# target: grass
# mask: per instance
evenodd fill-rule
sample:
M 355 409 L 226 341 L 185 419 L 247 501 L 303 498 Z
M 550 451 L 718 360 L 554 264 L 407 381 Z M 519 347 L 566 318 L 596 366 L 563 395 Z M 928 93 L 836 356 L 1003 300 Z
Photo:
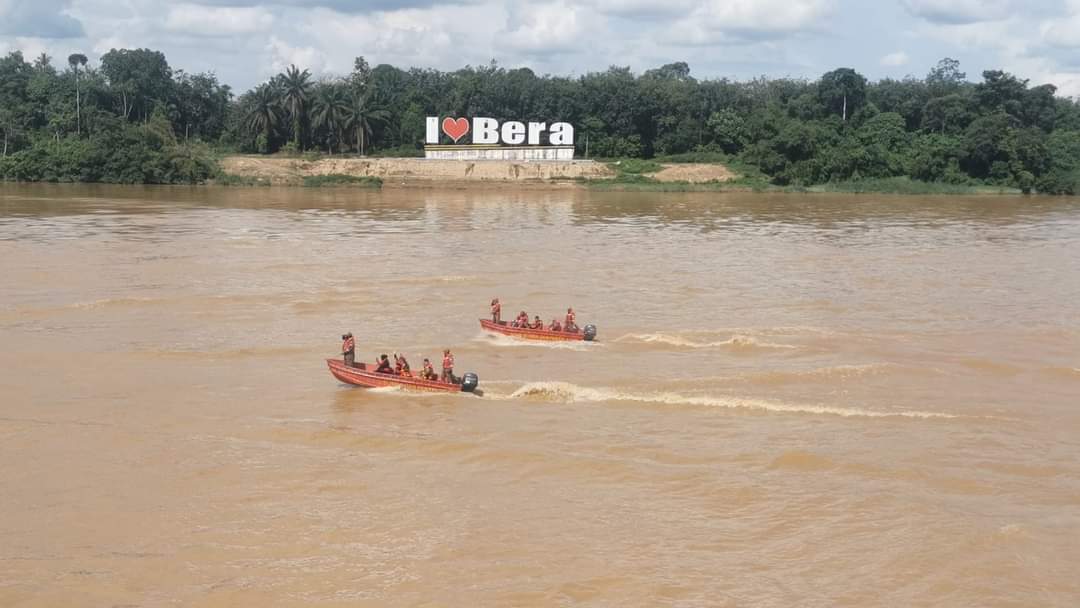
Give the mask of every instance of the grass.
M 926 182 L 901 176 L 886 178 L 871 178 L 810 186 L 805 189 L 811 192 L 847 193 L 870 193 L 924 195 L 1002 194 L 1020 194 L 1020 189 L 982 185 L 953 184 L 938 182 Z
M 377 177 L 364 177 L 341 174 L 326 174 L 328 175 L 308 176 L 303 177 L 303 187 L 334 187 L 347 186 L 377 188 L 381 188 L 382 184 L 382 180 Z
M 211 181 L 215 185 L 237 187 L 251 187 L 268 186 L 272 185 L 269 179 L 251 176 L 247 176 L 224 173 Z

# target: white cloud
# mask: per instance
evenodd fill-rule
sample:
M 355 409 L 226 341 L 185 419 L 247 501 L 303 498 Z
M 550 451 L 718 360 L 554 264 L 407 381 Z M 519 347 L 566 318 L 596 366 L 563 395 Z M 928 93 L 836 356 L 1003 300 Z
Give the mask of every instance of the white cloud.
M 169 9 L 164 26 L 166 30 L 189 35 L 230 36 L 249 34 L 267 30 L 273 25 L 274 17 L 263 7 L 209 7 L 190 4 L 180 4 Z
M 571 50 L 580 45 L 584 36 L 583 9 L 561 2 L 545 5 L 531 5 L 512 12 L 507 24 L 508 30 L 499 37 L 512 47 L 527 52 L 550 52 L 558 50 Z M 590 36 L 594 36 L 598 32 L 590 31 Z
M 831 0 L 709 0 L 699 4 L 687 17 L 676 22 L 666 35 L 672 43 L 703 45 L 729 43 L 736 40 L 776 38 L 814 29 L 820 26 L 820 20 L 828 14 L 832 6 Z
M 895 52 L 888 54 L 881 58 L 880 63 L 883 66 L 896 67 L 906 65 L 909 63 L 909 57 L 906 53 L 901 51 L 902 52 Z
M 902 0 L 902 4 L 913 15 L 934 23 L 947 24 L 964 24 L 995 20 L 1007 16 L 1010 12 L 1012 2 L 1008 0 Z
M 308 69 L 317 74 L 325 71 L 326 57 L 322 51 L 311 46 L 299 47 L 292 46 L 276 36 L 272 36 L 266 47 L 266 51 L 270 54 L 269 63 L 271 73 L 280 73 L 293 64 L 302 70 Z

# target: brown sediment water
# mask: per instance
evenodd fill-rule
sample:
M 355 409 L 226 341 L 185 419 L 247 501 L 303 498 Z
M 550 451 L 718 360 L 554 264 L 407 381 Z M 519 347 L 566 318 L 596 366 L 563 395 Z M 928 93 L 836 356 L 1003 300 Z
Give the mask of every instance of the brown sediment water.
M 167 605 L 474 606 L 1076 606 L 1080 590 L 1080 200 L 1056 198 L 464 190 L 247 189 L 0 185 L 0 606 L 163 606 Z M 345 330 L 355 333 L 359 360 L 402 351 L 414 367 L 452 347 L 459 372 L 478 372 L 484 396 L 416 394 L 342 386 L 325 369 Z M 497 295 L 507 317 L 523 309 L 548 321 L 573 305 L 579 322 L 599 326 L 595 344 L 526 343 L 481 334 L 477 321 Z

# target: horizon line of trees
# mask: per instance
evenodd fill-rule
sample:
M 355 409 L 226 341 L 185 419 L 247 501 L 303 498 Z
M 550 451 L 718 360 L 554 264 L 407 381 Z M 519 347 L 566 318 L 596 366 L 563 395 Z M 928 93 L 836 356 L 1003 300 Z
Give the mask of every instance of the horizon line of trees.
M 85 54 L 70 55 L 65 69 L 57 70 L 47 54 L 27 62 L 17 50 L 0 59 L 0 179 L 142 183 L 199 182 L 216 171 L 211 148 L 245 153 L 306 152 L 417 155 L 422 148 L 426 116 L 488 116 L 501 120 L 567 121 L 575 125 L 579 156 L 648 158 L 677 156 L 735 162 L 758 169 L 774 183 L 798 185 L 901 176 L 931 182 L 998 185 L 1050 193 L 1080 193 L 1080 101 L 1058 96 L 1054 84 L 1036 85 L 1000 70 L 983 71 L 981 82 L 970 82 L 956 60 L 944 58 L 923 78 L 883 79 L 873 83 L 851 68 L 837 68 L 816 80 L 760 77 L 744 81 L 693 78 L 685 61 L 634 74 L 627 66 L 573 77 L 538 75 L 528 68 L 505 69 L 494 63 L 447 72 L 420 68 L 405 70 L 385 64 L 372 67 L 358 56 L 349 75 L 314 79 L 308 70 L 293 66 L 237 97 L 211 73 L 193 74 L 172 70 L 162 53 L 146 49 L 114 49 L 102 56 L 99 67 L 90 66 Z

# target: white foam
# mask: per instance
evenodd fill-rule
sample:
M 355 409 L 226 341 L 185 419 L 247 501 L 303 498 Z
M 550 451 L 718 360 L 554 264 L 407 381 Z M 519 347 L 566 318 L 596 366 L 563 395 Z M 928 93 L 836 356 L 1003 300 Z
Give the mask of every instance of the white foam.
M 492 398 L 510 400 L 531 399 L 567 403 L 615 401 L 730 408 L 785 413 L 828 415 L 848 417 L 887 418 L 953 419 L 959 416 L 938 412 L 916 411 L 880 411 L 822 405 L 786 403 L 734 397 L 686 396 L 671 392 L 655 393 L 633 393 L 611 389 L 582 387 L 570 383 L 558 382 L 538 382 L 526 384 L 509 395 L 487 395 Z
M 728 347 L 739 349 L 751 349 L 755 348 L 768 349 L 795 349 L 800 347 L 794 345 L 782 344 L 761 341 L 751 336 L 736 334 L 725 340 L 711 341 L 699 341 L 691 339 L 679 334 L 657 333 L 647 333 L 643 334 L 628 334 L 615 339 L 614 343 L 629 343 L 658 344 L 677 347 L 697 349 Z

